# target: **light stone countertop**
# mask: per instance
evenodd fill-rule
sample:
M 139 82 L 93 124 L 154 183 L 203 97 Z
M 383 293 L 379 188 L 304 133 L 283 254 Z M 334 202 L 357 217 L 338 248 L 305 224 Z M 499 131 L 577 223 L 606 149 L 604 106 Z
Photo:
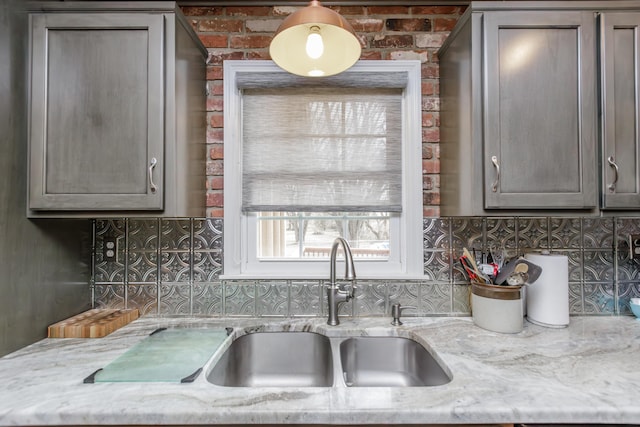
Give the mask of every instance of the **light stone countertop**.
M 144 317 L 102 339 L 45 339 L 0 359 L 0 425 L 52 425 L 139 424 L 152 425 L 173 424 L 318 424 L 545 423 L 595 423 L 640 424 L 640 322 L 631 317 L 572 317 L 568 329 L 549 329 L 526 323 L 524 331 L 513 335 L 494 333 L 476 327 L 470 318 L 404 318 L 402 327 L 392 327 L 388 318 L 341 319 L 340 326 L 327 326 L 323 319 L 156 318 Z M 398 335 L 414 339 L 428 348 L 452 372 L 453 380 L 448 384 L 434 387 L 376 388 L 336 387 L 318 388 L 231 388 L 215 386 L 206 381 L 206 374 L 229 345 L 231 339 L 257 328 L 264 330 L 307 330 L 331 336 L 364 335 Z M 82 379 L 108 364 L 158 327 L 230 327 L 235 327 L 234 333 L 211 358 L 195 382 L 187 384 L 153 383 L 106 383 L 84 384 Z

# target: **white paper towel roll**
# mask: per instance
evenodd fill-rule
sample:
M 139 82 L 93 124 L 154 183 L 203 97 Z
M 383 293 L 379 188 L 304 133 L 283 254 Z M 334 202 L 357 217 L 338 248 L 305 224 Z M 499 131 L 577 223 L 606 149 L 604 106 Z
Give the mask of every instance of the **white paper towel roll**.
M 552 254 L 524 254 L 526 259 L 542 268 L 542 272 L 539 278 L 527 287 L 527 317 L 530 322 L 543 326 L 557 328 L 566 327 L 569 323 L 569 300 L 568 277 L 568 256 Z

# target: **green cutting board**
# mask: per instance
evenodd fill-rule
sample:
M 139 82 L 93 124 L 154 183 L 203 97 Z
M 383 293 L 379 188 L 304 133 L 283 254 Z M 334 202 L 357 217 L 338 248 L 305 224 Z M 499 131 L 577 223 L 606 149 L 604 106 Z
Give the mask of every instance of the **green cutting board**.
M 223 329 L 161 329 L 151 334 L 105 367 L 88 377 L 84 382 L 189 382 L 195 379 L 203 366 L 228 336 L 227 332 Z

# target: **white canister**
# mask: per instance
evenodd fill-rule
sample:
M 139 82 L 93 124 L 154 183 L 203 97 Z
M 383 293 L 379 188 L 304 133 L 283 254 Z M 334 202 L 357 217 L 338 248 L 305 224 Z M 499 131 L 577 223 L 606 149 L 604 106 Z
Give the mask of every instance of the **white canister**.
M 532 323 L 547 327 L 560 328 L 568 326 L 569 318 L 568 258 L 564 255 L 550 254 L 536 254 L 530 253 L 525 255 L 525 259 L 541 267 L 542 272 L 538 279 L 527 287 L 526 307 L 527 319 Z

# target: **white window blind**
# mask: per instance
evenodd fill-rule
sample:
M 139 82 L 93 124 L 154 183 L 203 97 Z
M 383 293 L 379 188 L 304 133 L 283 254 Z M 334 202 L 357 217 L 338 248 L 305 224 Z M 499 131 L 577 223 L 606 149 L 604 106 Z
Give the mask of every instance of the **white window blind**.
M 244 88 L 242 98 L 242 211 L 247 212 L 271 211 L 290 212 L 320 212 L 343 211 L 376 212 L 402 212 L 402 88 L 358 88 L 280 87 L 275 88 Z

